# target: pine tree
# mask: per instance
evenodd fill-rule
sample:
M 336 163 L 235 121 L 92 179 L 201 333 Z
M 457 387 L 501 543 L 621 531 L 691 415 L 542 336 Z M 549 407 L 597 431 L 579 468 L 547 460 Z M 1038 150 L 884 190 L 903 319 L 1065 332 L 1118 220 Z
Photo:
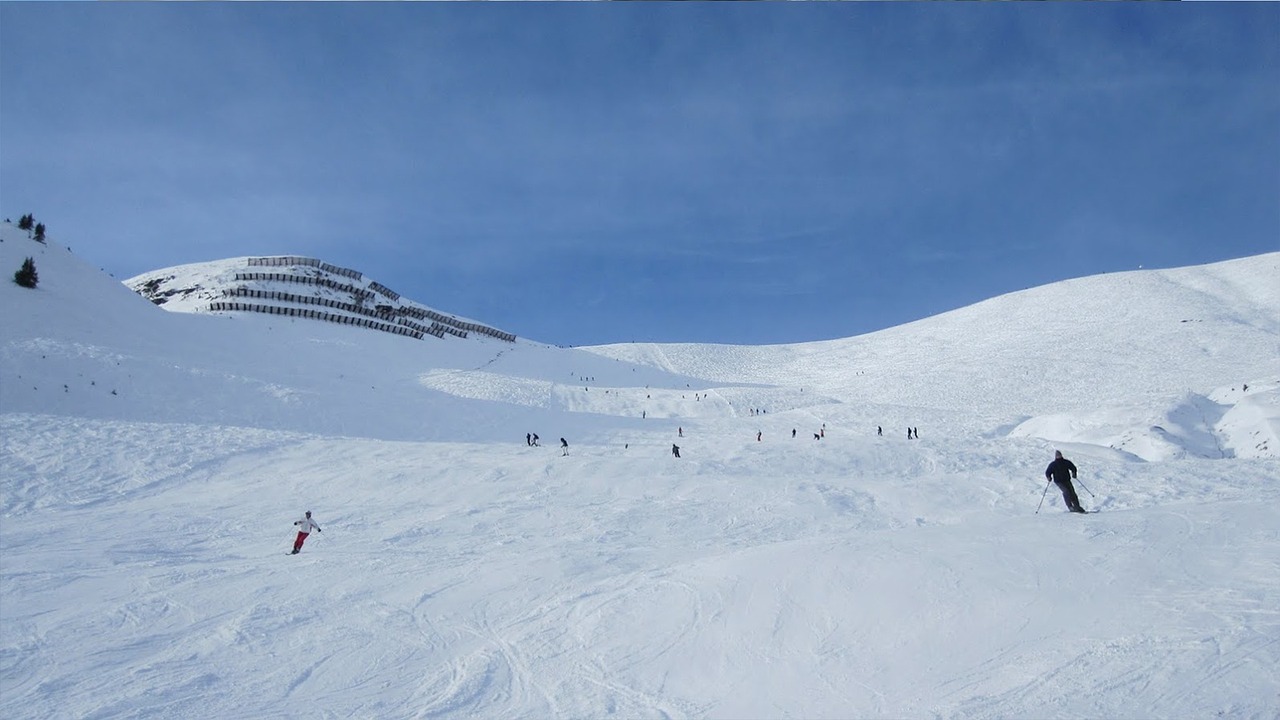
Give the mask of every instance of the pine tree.
M 45 226 L 42 222 L 35 225 L 34 232 L 34 239 L 39 242 L 44 243 L 45 241 Z
M 34 220 L 31 214 L 28 214 L 21 217 L 18 224 L 18 229 L 31 231 L 34 224 Z
M 18 285 L 28 288 L 36 288 L 38 281 L 38 275 L 32 258 L 29 257 L 24 260 L 22 267 L 14 273 L 14 280 Z

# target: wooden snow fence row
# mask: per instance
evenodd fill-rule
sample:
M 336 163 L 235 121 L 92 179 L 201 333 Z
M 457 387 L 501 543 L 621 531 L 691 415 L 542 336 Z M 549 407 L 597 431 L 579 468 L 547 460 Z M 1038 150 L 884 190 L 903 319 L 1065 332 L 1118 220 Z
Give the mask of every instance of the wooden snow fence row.
M 332 265 L 312 258 L 293 256 L 275 256 L 271 257 L 248 258 L 248 266 L 276 267 L 291 266 L 306 266 L 318 268 L 330 273 L 358 280 L 363 278 L 363 274 L 357 271 Z
M 419 319 L 429 319 L 443 326 L 445 332 L 465 339 L 468 332 L 476 332 L 509 342 L 515 342 L 516 335 L 504 332 L 480 324 L 465 322 L 449 316 L 430 310 L 410 306 L 399 308 L 399 312 L 413 316 Z M 402 296 L 379 283 L 370 281 L 369 288 L 395 301 L 399 301 Z
M 470 331 L 508 342 L 514 342 L 517 335 L 476 323 L 466 322 L 435 311 L 417 307 L 398 307 L 395 312 L 401 315 L 408 315 L 420 320 L 433 320 L 430 328 L 400 318 L 396 321 L 418 331 L 441 337 L 446 333 L 465 339 Z M 235 272 L 235 281 L 274 281 L 323 286 L 342 292 L 350 293 L 361 302 L 373 299 L 375 292 L 397 302 L 402 298 L 398 293 L 375 281 L 371 281 L 367 289 L 321 277 L 283 273 L 255 272 Z M 359 272 L 335 266 L 310 258 L 294 256 L 248 258 L 249 266 L 270 267 L 303 266 L 315 267 L 328 272 L 356 279 L 364 277 Z M 351 305 L 350 311 L 366 315 L 370 312 Z
M 371 310 L 365 307 L 332 299 L 300 295 L 279 291 L 269 291 L 242 287 L 225 290 L 223 296 L 273 300 L 308 305 L 319 305 L 365 316 L 375 320 L 391 321 L 420 333 L 442 338 L 448 330 L 434 322 L 430 328 L 404 317 L 394 315 L 394 311 L 385 311 L 381 309 Z
M 516 335 L 475 323 L 468 323 L 432 310 L 410 306 L 402 308 L 401 312 L 420 319 L 429 319 L 433 321 L 462 332 L 461 334 L 449 330 L 450 333 L 466 338 L 466 332 L 476 332 L 508 342 L 515 342 Z
M 284 273 L 246 272 L 235 272 L 234 281 L 264 281 L 287 282 L 298 284 L 322 286 L 341 292 L 346 292 L 363 301 L 371 300 L 375 296 L 371 291 L 350 284 L 342 283 L 323 277 L 317 277 Z
M 385 286 L 375 281 L 371 281 L 369 284 L 369 288 L 389 298 L 394 301 L 398 301 L 401 296 Z
M 297 307 L 288 307 L 229 301 L 217 301 L 210 303 L 210 311 L 241 311 L 254 312 L 291 317 L 298 317 L 314 319 L 346 325 L 352 325 L 374 329 L 398 335 L 422 339 L 424 333 L 413 328 L 379 321 L 368 318 L 327 312 Z

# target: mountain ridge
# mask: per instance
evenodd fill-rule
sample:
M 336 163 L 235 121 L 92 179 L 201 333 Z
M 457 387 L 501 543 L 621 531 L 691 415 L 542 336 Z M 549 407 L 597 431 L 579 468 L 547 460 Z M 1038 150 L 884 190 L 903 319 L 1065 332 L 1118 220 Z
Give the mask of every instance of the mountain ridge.
M 1184 452 L 1203 458 L 1233 452 L 1277 452 L 1274 399 L 1280 367 L 1280 293 L 1269 280 L 1280 275 L 1280 252 L 1186 269 L 1136 271 L 1075 279 L 1003 295 L 914 323 L 850 338 L 769 347 L 644 343 L 560 349 L 513 336 L 464 332 L 418 340 L 287 315 L 209 310 L 237 287 L 265 295 L 282 291 L 323 302 L 342 301 L 392 322 L 405 317 L 377 309 L 431 308 L 384 291 L 368 277 L 334 286 L 236 278 L 251 269 L 248 257 L 162 268 L 116 284 L 57 245 L 35 243 L 10 227 L 5 234 L 6 264 L 19 263 L 19 243 L 32 248 L 45 269 L 39 294 L 78 330 L 53 355 L 91 354 L 124 358 L 103 374 L 137 390 L 113 405 L 135 419 L 175 421 L 195 416 L 219 423 L 268 427 L 405 439 L 457 437 L 468 432 L 435 419 L 414 419 L 414 406 L 488 418 L 475 424 L 493 427 L 498 417 L 571 411 L 580 437 L 615 435 L 592 418 L 614 418 L 609 423 L 691 416 L 725 418 L 814 407 L 854 424 L 897 425 L 926 408 L 949 418 L 935 432 L 968 434 L 1013 433 L 1067 442 L 1086 439 L 1151 460 Z M 183 405 L 180 379 L 194 372 L 224 377 L 227 404 L 197 409 Z M 190 359 L 166 359 L 165 334 L 191 321 L 200 325 L 201 368 L 184 368 Z M 365 394 L 366 416 L 350 423 L 324 419 L 326 395 L 343 391 Z M 349 368 L 347 372 L 289 371 L 290 347 L 325 346 L 337 355 L 320 365 Z M 48 353 L 57 339 L 41 338 L 37 315 L 10 319 L 28 344 L 10 344 L 6 353 Z M 1208 408 L 1226 427 L 1189 428 L 1168 419 L 1187 417 L 1186 408 Z M 277 261 L 299 278 L 322 279 L 320 261 L 285 256 Z M 34 399 L 8 393 L 7 406 L 34 412 L 44 407 Z M 265 323 L 272 331 L 248 343 L 240 329 Z M 131 290 L 163 305 L 108 299 L 122 294 Z M 67 385 L 65 374 L 54 372 L 44 384 Z M 101 300 L 83 301 L 88 288 L 102 288 Z M 297 302 L 272 298 L 263 303 L 301 308 Z M 1208 397 L 1235 398 L 1245 404 L 1209 402 Z M 1246 396 L 1228 391 L 1247 384 L 1254 389 Z M 484 325 L 448 316 L 464 328 Z M 258 409 L 264 393 L 279 400 Z M 351 300 L 369 292 L 361 307 Z
M 1038 414 L 1064 409 L 1076 410 L 1132 400 L 1137 395 L 1166 399 L 1196 388 L 1205 393 L 1221 386 L 1257 382 L 1280 374 L 1280 252 L 1206 265 L 1166 270 L 1144 270 L 1079 278 L 1003 295 L 912 323 L 850 338 L 744 349 L 735 346 L 649 343 L 601 345 L 590 350 L 621 360 L 650 363 L 669 370 L 720 380 L 731 377 L 747 381 L 801 385 L 850 401 L 916 404 L 985 414 L 993 397 L 1021 413 Z M 1204 356 L 1186 367 L 1170 366 L 1167 352 L 1175 346 Z M 1083 394 L 1074 379 L 1085 373 L 1106 381 Z M 1094 366 L 1082 371 L 1078 363 L 1113 364 L 1119 372 L 1094 374 Z M 832 371 L 844 367 L 863 369 L 862 374 Z
M 172 310 L 186 312 L 256 312 L 306 318 L 370 328 L 419 339 L 429 334 L 441 339 L 447 334 L 465 339 L 470 332 L 514 343 L 515 335 L 476 322 L 443 313 L 409 299 L 357 271 L 303 256 L 252 256 L 176 266 L 142 274 L 124 281 L 125 285 L 154 303 Z

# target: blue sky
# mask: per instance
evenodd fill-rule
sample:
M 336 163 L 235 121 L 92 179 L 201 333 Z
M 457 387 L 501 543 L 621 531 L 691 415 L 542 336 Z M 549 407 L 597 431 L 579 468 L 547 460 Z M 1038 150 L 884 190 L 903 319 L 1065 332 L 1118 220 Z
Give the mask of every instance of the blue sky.
M 925 317 L 1011 291 L 1087 274 L 1208 262 L 1280 250 L 1280 5 L 1271 3 L 1137 4 L 422 3 L 0 4 L 0 216 L 34 213 L 57 241 L 121 279 L 164 266 L 244 255 L 300 253 L 359 270 L 412 299 L 538 340 L 560 344 L 653 341 L 763 344 L 847 337 Z

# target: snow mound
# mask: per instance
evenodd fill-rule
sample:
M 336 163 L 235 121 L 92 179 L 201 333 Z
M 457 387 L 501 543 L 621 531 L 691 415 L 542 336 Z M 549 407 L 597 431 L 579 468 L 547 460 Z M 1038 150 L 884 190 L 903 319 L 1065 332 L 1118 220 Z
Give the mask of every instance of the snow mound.
M 1223 390 L 1213 397 L 1231 401 L 1216 427 L 1224 445 L 1236 458 L 1280 458 L 1280 382 L 1265 383 L 1256 383 L 1241 387 L 1238 392 L 1235 387 Z
M 1280 394 L 1274 388 L 1265 389 L 1255 384 L 1248 395 L 1234 392 L 1239 387 L 1205 396 L 1190 393 L 1163 407 L 1132 405 L 1081 413 L 1062 413 L 1035 417 L 1020 423 L 1009 434 L 1014 437 L 1036 437 L 1055 443 L 1103 446 L 1126 453 L 1141 460 L 1156 462 L 1187 458 L 1278 457 L 1276 433 L 1280 425 Z

